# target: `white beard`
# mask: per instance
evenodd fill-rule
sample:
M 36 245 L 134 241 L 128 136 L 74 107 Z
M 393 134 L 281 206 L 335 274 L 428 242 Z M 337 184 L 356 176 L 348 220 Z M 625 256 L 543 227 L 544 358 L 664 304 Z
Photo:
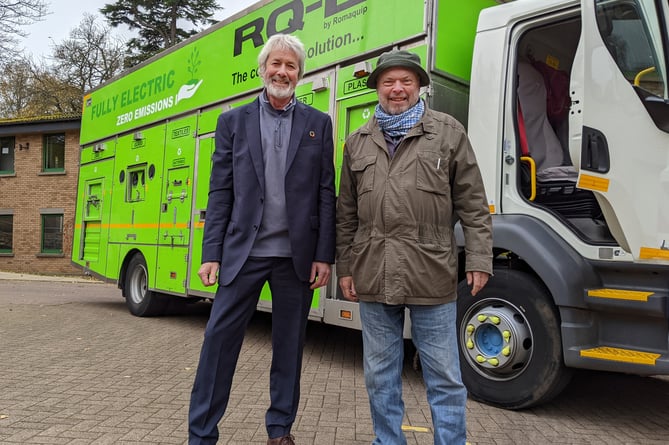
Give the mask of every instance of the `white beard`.
M 272 83 L 272 79 L 264 80 L 265 87 L 267 91 L 268 95 L 275 97 L 279 99 L 286 99 L 292 96 L 295 92 L 295 88 L 292 84 L 288 84 L 288 85 L 284 87 L 280 87 Z

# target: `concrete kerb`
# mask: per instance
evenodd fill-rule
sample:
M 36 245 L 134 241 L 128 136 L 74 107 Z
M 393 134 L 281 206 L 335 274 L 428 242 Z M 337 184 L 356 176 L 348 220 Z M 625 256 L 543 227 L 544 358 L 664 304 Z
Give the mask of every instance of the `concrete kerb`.
M 56 281 L 61 282 L 76 282 L 99 283 L 103 282 L 90 276 L 80 275 L 65 276 L 51 275 L 28 274 L 0 271 L 0 281 L 6 280 L 21 281 L 48 281 L 52 282 Z

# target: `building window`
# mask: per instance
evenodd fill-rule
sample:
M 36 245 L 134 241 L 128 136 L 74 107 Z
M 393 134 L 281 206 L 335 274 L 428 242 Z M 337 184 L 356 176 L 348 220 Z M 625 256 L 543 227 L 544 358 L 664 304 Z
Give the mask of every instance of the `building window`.
M 0 254 L 5 253 L 13 253 L 13 214 L 0 214 Z
M 0 174 L 14 174 L 14 157 L 15 141 L 14 137 L 0 137 Z
M 44 136 L 43 163 L 43 172 L 64 172 L 65 141 L 65 134 L 52 134 Z
M 41 253 L 54 254 L 63 254 L 63 214 L 42 214 L 42 226 Z

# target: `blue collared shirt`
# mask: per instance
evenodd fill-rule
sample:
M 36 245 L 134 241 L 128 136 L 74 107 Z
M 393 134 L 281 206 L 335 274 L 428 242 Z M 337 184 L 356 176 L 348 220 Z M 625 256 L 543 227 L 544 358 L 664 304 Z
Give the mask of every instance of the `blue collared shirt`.
M 260 228 L 250 255 L 260 257 L 291 257 L 292 253 L 288 233 L 288 225 L 286 208 L 285 187 L 286 161 L 296 100 L 294 96 L 286 107 L 281 110 L 276 110 L 269 102 L 266 91 L 263 91 L 260 96 L 259 104 L 260 127 L 264 169 L 264 210 Z

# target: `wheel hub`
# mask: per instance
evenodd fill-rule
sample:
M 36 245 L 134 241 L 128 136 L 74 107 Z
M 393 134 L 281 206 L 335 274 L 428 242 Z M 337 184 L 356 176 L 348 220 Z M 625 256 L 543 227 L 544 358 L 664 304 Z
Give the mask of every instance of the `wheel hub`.
M 481 305 L 470 313 L 471 315 L 463 320 L 462 333 L 463 350 L 467 359 L 473 364 L 475 369 L 489 376 L 504 377 L 511 377 L 516 375 L 524 369 L 530 357 L 533 343 L 530 329 L 525 318 L 518 309 L 502 304 L 489 304 Z

